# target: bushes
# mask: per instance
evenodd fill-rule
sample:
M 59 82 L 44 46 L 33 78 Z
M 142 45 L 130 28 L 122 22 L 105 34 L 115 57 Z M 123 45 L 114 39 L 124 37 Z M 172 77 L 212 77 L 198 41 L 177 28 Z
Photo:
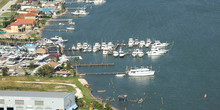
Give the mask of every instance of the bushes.
M 2 68 L 3 77 L 4 76 L 8 76 L 8 74 L 9 68 L 7 67 L 6 67 Z
M 38 70 L 36 74 L 37 75 L 43 77 L 52 77 L 52 75 L 54 72 L 54 68 L 53 67 L 48 65 L 45 65 L 40 68 Z

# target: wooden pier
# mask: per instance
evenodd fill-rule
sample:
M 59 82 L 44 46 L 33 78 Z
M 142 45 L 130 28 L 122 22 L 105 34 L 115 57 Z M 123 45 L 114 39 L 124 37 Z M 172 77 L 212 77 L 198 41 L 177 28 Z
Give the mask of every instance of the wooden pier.
M 104 72 L 102 73 L 81 73 L 84 75 L 111 75 L 122 74 L 126 74 L 126 72 Z
M 53 20 L 49 20 L 52 21 L 72 21 L 72 19 L 51 19 Z
M 113 66 L 115 64 L 113 63 L 101 63 L 99 64 L 81 64 L 73 65 L 73 67 L 77 67 L 76 66 L 78 67 L 85 66 Z
M 76 7 L 74 8 L 65 8 L 69 10 L 71 9 L 75 9 L 84 10 L 87 8 L 85 7 Z
M 61 29 L 43 29 L 46 31 L 59 31 L 60 32 L 61 31 L 66 32 L 71 31 L 75 31 L 73 30 Z
M 49 25 L 51 24 L 48 24 L 44 26 L 73 26 L 75 24 L 62 24 L 64 25 L 55 24 Z

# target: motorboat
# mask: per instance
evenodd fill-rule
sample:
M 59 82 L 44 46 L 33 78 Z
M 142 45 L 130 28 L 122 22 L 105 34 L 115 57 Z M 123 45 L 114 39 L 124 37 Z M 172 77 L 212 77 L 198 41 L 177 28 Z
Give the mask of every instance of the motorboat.
M 81 43 L 77 43 L 76 51 L 77 50 L 81 50 L 83 47 Z
M 59 36 L 56 36 L 49 38 L 53 41 L 57 41 L 59 38 Z
M 149 47 L 151 44 L 152 43 L 150 39 L 148 38 L 146 41 L 145 47 Z
M 112 49 L 114 46 L 115 45 L 111 42 L 109 42 L 107 46 L 109 50 L 113 50 Z
M 158 51 L 147 51 L 149 52 L 145 52 L 149 55 L 147 56 L 159 56 L 165 54 Z
M 164 54 L 168 52 L 169 51 L 163 48 L 153 48 L 152 46 L 151 51 L 157 51 L 159 53 Z
M 103 50 L 103 55 L 107 55 L 109 51 L 106 49 Z
M 98 50 L 99 49 L 95 46 L 93 46 L 93 52 L 97 52 Z
M 92 48 L 91 45 L 88 45 L 88 50 L 87 48 L 88 52 L 92 52 Z
M 95 46 L 99 51 L 101 45 L 99 43 L 95 43 L 94 47 Z
M 168 43 L 162 43 L 158 40 L 155 40 L 155 43 L 151 45 L 153 46 L 151 47 L 155 47 L 153 48 L 158 47 L 159 48 L 168 46 L 170 44 Z
M 133 47 L 134 43 L 134 42 L 133 38 L 129 38 L 128 43 L 128 47 Z
M 90 13 L 85 11 L 87 10 L 83 10 L 79 9 L 81 10 L 77 10 L 73 12 L 71 12 L 71 14 L 76 15 L 88 15 Z
M 65 23 L 60 23 L 57 25 L 63 26 L 64 24 Z
M 123 77 L 127 74 L 117 74 L 114 76 L 119 77 Z
M 124 57 L 125 55 L 124 51 L 120 48 L 119 53 L 119 57 Z
M 87 50 L 88 48 L 88 44 L 89 43 L 85 42 L 83 44 L 83 50 Z
M 113 56 L 115 57 L 119 56 L 119 52 L 115 51 L 113 51 Z
M 139 49 L 138 49 L 137 53 L 138 57 L 143 57 L 144 55 L 143 51 Z
M 139 44 L 140 49 L 141 48 L 145 46 L 145 41 L 143 40 L 141 40 Z
M 72 26 L 68 27 L 65 29 L 70 30 L 74 30 L 76 29 Z
M 101 45 L 101 49 L 104 50 L 102 49 L 107 48 L 107 46 L 106 42 L 102 42 Z
M 133 53 L 132 51 L 132 56 L 135 57 L 137 56 L 137 53 L 139 49 L 134 49 Z
M 69 24 L 71 25 L 75 25 L 75 22 L 70 21 Z
M 134 44 L 135 45 L 139 45 L 139 43 L 140 43 L 138 39 L 135 39 Z
M 152 70 L 147 67 L 143 67 L 139 68 L 132 68 L 128 71 L 128 75 L 131 76 L 145 76 L 154 75 L 155 71 Z
M 75 46 L 74 43 L 71 49 L 74 50 L 77 48 Z

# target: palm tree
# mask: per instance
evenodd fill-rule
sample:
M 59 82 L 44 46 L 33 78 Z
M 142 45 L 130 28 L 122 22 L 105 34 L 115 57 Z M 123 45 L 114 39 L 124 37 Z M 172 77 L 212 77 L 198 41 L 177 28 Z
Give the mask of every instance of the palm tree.
M 74 59 L 76 70 L 75 69 L 76 73 L 77 75 L 77 68 L 78 58 L 74 58 Z

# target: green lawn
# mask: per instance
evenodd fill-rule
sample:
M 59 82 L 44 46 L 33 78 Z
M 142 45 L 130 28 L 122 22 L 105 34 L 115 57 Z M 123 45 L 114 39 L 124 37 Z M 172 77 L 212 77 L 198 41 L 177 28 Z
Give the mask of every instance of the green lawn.
M 16 12 L 6 12 L 2 14 L 2 16 L 6 16 L 10 17 L 12 15 L 16 14 Z
M 11 0 L 3 0 L 0 4 L 0 9 L 6 4 Z

